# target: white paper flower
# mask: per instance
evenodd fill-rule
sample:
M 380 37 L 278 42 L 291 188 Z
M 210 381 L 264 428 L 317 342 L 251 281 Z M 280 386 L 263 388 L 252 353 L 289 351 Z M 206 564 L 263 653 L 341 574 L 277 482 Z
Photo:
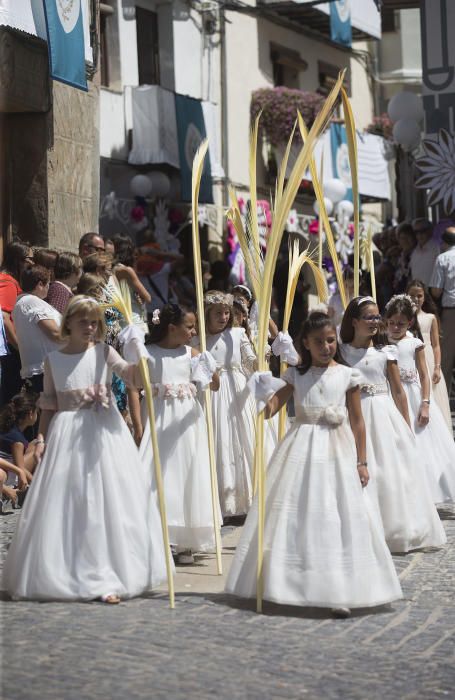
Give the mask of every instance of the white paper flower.
M 450 215 L 455 209 L 455 135 L 452 135 L 442 128 L 438 134 L 438 141 L 425 139 L 423 145 L 426 155 L 417 159 L 416 163 L 421 173 L 415 184 L 417 188 L 430 190 L 428 205 L 433 206 L 438 202 L 442 202 L 446 213 Z

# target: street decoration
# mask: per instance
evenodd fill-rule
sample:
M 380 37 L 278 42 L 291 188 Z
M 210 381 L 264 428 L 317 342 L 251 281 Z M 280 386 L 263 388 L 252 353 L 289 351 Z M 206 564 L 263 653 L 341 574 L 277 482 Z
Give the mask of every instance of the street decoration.
M 446 215 L 451 215 L 455 210 L 455 134 L 448 133 L 445 129 L 440 129 L 436 141 L 432 138 L 423 140 L 423 148 L 426 154 L 415 161 L 420 173 L 414 185 L 418 188 L 429 190 L 428 199 L 428 205 L 432 206 L 441 203 Z

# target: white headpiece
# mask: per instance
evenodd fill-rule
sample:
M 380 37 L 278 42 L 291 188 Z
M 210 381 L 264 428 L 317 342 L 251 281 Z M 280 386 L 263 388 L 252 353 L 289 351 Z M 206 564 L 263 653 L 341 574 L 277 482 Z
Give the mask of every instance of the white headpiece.
M 399 301 L 405 301 L 409 302 L 413 312 L 415 313 L 418 309 L 417 305 L 413 302 L 412 298 L 407 294 L 402 293 L 404 294 L 399 294 L 392 296 L 390 300 L 386 304 L 385 308 L 386 312 L 394 302 Z
M 221 304 L 231 306 L 233 305 L 233 301 L 234 299 L 232 294 L 222 292 L 214 291 L 212 292 L 210 291 L 205 294 L 204 300 L 205 304 Z
M 375 300 L 370 296 L 364 296 L 362 297 L 358 297 L 356 300 L 357 307 L 358 306 L 365 302 L 369 302 L 375 304 L 376 304 Z

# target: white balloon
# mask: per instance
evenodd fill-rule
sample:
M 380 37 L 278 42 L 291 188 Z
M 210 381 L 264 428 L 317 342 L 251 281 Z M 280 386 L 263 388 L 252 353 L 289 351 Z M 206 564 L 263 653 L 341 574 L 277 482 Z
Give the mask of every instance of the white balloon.
M 329 217 L 333 210 L 333 202 L 328 197 L 324 197 L 324 201 L 326 212 Z M 319 201 L 315 200 L 313 205 L 313 209 L 318 216 L 319 214 Z
M 401 119 L 393 125 L 393 135 L 395 142 L 401 145 L 406 150 L 410 150 L 416 147 L 420 141 L 421 132 L 419 123 L 414 119 Z
M 147 198 L 150 194 L 152 190 L 153 185 L 151 180 L 147 175 L 137 174 L 131 179 L 130 184 L 130 189 L 132 194 L 136 197 L 140 197 Z
M 171 185 L 170 179 L 165 173 L 158 171 L 153 171 L 148 174 L 148 178 L 152 184 L 152 188 L 151 192 L 153 197 L 166 197 L 169 193 Z
M 411 119 L 420 122 L 424 118 L 424 113 L 422 101 L 420 97 L 414 93 L 405 91 L 402 91 L 393 96 L 389 102 L 387 111 L 390 118 L 393 122 L 397 122 L 403 119 Z
M 354 212 L 354 207 L 353 203 L 349 200 L 343 200 L 337 203 L 337 213 L 342 216 L 346 216 L 349 220 L 351 218 Z
M 346 185 L 338 178 L 332 178 L 323 183 L 323 189 L 325 197 L 329 198 L 334 204 L 344 199 L 346 195 L 347 189 Z

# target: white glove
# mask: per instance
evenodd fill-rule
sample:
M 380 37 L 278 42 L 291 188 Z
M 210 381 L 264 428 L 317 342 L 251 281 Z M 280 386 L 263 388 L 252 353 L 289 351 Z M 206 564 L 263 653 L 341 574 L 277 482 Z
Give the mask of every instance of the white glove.
M 288 332 L 280 331 L 272 344 L 272 350 L 275 355 L 280 357 L 281 361 L 286 363 L 291 366 L 296 366 L 299 362 L 300 358 L 293 344 L 292 339 Z
M 259 413 L 265 408 L 268 401 L 282 388 L 287 385 L 285 381 L 274 377 L 270 371 L 266 371 L 262 372 L 255 372 L 246 384 L 256 403 L 257 413 Z
M 121 346 L 122 353 L 124 358 L 128 363 L 137 365 L 141 358 L 148 358 L 149 356 L 144 344 L 145 334 L 142 328 L 134 324 L 129 324 L 118 334 L 118 339 Z
M 200 385 L 202 390 L 205 390 L 212 380 L 213 373 L 216 371 L 216 362 L 212 355 L 208 351 L 204 351 L 197 356 L 191 357 L 191 378 L 193 382 L 198 382 Z

